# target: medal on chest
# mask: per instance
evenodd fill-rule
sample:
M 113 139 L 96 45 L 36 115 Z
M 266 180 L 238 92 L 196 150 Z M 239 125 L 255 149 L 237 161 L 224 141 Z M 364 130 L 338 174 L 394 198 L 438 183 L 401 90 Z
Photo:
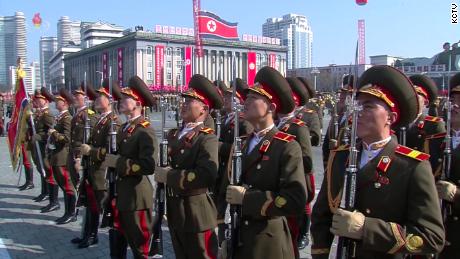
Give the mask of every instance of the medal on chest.
M 390 182 L 388 177 L 387 176 L 387 171 L 391 163 L 391 161 L 390 157 L 386 156 L 382 156 L 377 166 L 376 175 L 376 179 L 374 182 L 374 186 L 377 190 L 384 186 L 389 184 Z

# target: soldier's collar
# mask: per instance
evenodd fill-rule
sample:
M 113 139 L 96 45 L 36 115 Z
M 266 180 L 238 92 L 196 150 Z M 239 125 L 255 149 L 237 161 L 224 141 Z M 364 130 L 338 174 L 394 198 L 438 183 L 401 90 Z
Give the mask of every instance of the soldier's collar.
M 137 116 L 128 120 L 127 122 L 128 124 L 132 124 L 136 123 L 139 118 L 142 116 L 140 115 Z
M 85 105 L 77 109 L 77 113 L 86 109 L 87 109 L 87 106 Z
M 363 149 L 367 150 L 368 151 L 375 150 L 379 150 L 381 149 L 387 144 L 391 141 L 391 136 L 390 136 L 385 139 L 368 144 L 363 141 L 362 140 L 363 145 Z
M 258 131 L 253 133 L 254 137 L 261 138 L 262 138 L 271 130 L 275 127 L 275 124 L 273 124 L 268 127 L 264 129 Z

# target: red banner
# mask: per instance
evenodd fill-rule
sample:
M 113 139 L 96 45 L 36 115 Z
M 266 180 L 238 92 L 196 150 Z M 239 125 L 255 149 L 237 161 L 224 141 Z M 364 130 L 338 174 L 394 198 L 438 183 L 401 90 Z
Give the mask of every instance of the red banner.
M 277 56 L 274 54 L 269 54 L 269 66 L 277 70 L 278 70 L 277 63 Z
M 162 45 L 159 45 L 155 46 L 155 85 L 163 85 L 163 81 L 164 73 L 163 74 L 164 68 L 164 46 Z
M 191 46 L 187 46 L 184 51 L 185 53 L 185 74 L 184 72 L 185 80 L 185 86 L 188 86 L 190 80 L 192 76 L 192 48 Z
M 103 78 L 107 78 L 108 76 L 108 53 L 106 52 L 105 51 L 102 55 L 102 66 Z
M 118 82 L 119 86 L 123 86 L 123 50 L 125 49 L 121 48 L 118 48 L 117 53 L 117 58 L 118 78 Z
M 248 63 L 247 72 L 247 81 L 248 85 L 253 85 L 257 70 L 256 69 L 256 53 L 254 52 L 248 52 L 247 55 L 247 65 Z
M 203 36 L 209 38 L 215 38 L 235 40 L 239 40 L 237 29 L 237 23 L 230 23 L 222 19 L 216 15 L 212 13 L 206 12 L 200 12 L 200 16 L 198 17 L 199 21 L 199 33 Z
M 8 145 L 13 168 L 15 170 L 18 163 L 19 157 L 21 150 L 21 146 L 26 136 L 27 131 L 27 115 L 29 112 L 29 103 L 26 92 L 22 77 L 16 81 L 16 92 L 14 98 L 14 109 L 8 127 Z M 18 75 L 21 73 L 17 73 Z

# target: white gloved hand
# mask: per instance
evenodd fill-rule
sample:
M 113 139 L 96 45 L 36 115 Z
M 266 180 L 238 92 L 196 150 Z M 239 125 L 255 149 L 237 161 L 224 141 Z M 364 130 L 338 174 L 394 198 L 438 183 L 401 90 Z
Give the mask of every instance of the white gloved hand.
M 361 213 L 355 210 L 354 212 L 347 211 L 339 208 L 334 214 L 331 228 L 330 230 L 332 234 L 359 240 L 362 239 L 363 233 L 364 232 L 363 228 L 365 220 L 365 216 Z

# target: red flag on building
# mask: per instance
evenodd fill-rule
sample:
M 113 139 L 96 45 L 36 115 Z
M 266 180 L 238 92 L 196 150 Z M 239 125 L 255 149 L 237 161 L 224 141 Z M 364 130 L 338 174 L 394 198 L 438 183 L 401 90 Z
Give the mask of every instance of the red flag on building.
M 17 71 L 18 78 L 16 84 L 16 89 L 14 99 L 14 106 L 12 115 L 9 123 L 8 130 L 8 145 L 13 168 L 15 170 L 18 163 L 19 157 L 21 150 L 21 145 L 24 141 L 26 136 L 27 130 L 27 119 L 30 107 L 25 88 L 23 80 L 23 72 Z
M 212 13 L 208 12 L 200 11 L 198 16 L 199 24 L 199 31 L 200 35 L 204 38 L 211 38 L 231 40 L 239 40 L 237 29 L 237 23 L 233 23 L 225 21 L 218 16 Z

